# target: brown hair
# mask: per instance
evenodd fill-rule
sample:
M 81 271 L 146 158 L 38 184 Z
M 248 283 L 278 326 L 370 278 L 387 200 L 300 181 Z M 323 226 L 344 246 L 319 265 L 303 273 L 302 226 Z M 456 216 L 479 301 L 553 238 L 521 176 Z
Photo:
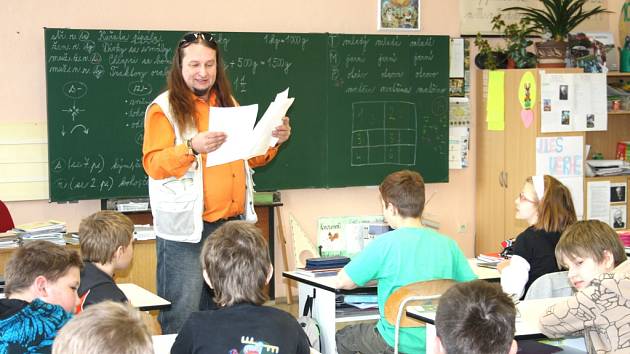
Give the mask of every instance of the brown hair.
M 202 36 L 198 36 L 195 41 L 189 42 L 182 42 L 175 48 L 175 52 L 170 70 L 167 76 L 167 85 L 169 92 L 169 101 L 172 114 L 181 132 L 185 132 L 195 126 L 194 122 L 195 106 L 190 89 L 185 82 L 182 76 L 182 61 L 184 57 L 184 49 L 194 44 L 202 45 L 212 49 L 216 52 L 216 74 L 215 83 L 210 89 L 216 93 L 219 107 L 233 107 L 235 104 L 233 99 L 231 86 L 225 70 L 219 46 L 215 40 L 205 40 Z
M 150 354 L 154 353 L 151 336 L 148 329 L 141 316 L 140 312 L 129 305 L 109 301 L 105 301 L 90 306 L 73 318 L 60 330 L 53 343 L 52 354 L 99 354 L 103 353 L 114 354 Z
M 261 305 L 269 298 L 263 291 L 271 265 L 267 243 L 263 238 L 260 230 L 253 224 L 243 221 L 231 221 L 222 225 L 206 239 L 201 254 L 201 262 L 207 274 L 215 293 L 214 301 L 222 306 L 229 306 L 240 303 L 249 303 Z
M 566 258 L 568 259 L 583 258 L 592 258 L 598 263 L 603 263 L 605 255 L 603 251 L 608 251 L 613 257 L 615 267 L 624 262 L 627 258 L 624 247 L 618 234 L 607 224 L 598 220 L 586 220 L 577 222 L 567 228 L 562 235 L 555 249 L 555 255 L 559 266 L 563 268 L 562 260 Z
M 6 265 L 5 270 L 6 291 L 7 297 L 13 293 L 28 289 L 34 282 L 38 276 L 43 276 L 49 281 L 54 282 L 66 275 L 70 268 L 75 267 L 82 269 L 83 264 L 79 255 L 76 251 L 55 244 L 48 241 L 38 240 L 27 243 L 16 250 Z
M 112 261 L 116 251 L 120 246 L 125 247 L 129 246 L 133 238 L 134 225 L 130 218 L 120 212 L 104 210 L 106 211 L 99 211 L 83 219 L 80 224 L 79 231 L 81 254 L 84 261 L 105 264 Z
M 549 232 L 562 232 L 570 225 L 576 222 L 577 219 L 570 191 L 566 186 L 552 176 L 544 175 L 544 192 L 542 200 L 538 202 L 537 206 L 538 212 L 538 219 L 534 227 Z M 531 176 L 526 181 L 533 184 Z
M 515 333 L 515 324 L 516 308 L 509 296 L 503 292 L 499 284 L 491 283 L 481 280 L 455 284 L 441 296 L 438 306 L 435 321 L 437 335 L 440 339 L 447 353 L 496 354 L 505 354 L 509 352 Z
M 418 172 L 407 170 L 402 170 L 389 174 L 378 187 L 383 201 L 386 204 L 390 203 L 398 209 L 400 216 L 418 218 L 422 216 L 425 202 L 425 185 L 422 177 Z

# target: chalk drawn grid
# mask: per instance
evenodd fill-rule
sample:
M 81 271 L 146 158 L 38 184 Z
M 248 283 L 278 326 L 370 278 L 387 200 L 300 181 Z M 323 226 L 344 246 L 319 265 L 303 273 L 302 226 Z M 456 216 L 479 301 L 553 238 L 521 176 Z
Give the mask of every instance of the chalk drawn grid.
M 416 162 L 417 136 L 417 115 L 416 106 L 413 102 L 397 101 L 363 101 L 352 103 L 351 166 L 393 165 L 414 166 Z

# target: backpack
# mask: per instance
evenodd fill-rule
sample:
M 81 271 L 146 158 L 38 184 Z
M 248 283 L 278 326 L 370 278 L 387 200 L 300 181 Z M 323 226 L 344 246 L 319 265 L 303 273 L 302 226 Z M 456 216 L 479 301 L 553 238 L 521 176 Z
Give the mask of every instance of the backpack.
M 304 307 L 302 316 L 297 319 L 298 322 L 304 331 L 309 341 L 311 347 L 317 350 L 317 351 L 321 351 L 320 329 L 318 324 L 316 320 L 312 316 L 313 297 L 307 294 L 307 298 Z

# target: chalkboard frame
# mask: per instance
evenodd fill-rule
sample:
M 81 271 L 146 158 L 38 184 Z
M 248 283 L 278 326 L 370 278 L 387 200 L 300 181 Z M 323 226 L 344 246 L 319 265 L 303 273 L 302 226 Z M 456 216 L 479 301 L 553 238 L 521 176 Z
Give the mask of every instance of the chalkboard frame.
M 278 47 L 307 41 L 318 42 L 315 58 L 308 62 L 309 68 L 292 74 L 310 83 L 308 87 L 298 82 L 268 80 L 263 94 L 250 95 L 242 90 L 242 77 L 236 69 L 251 70 L 251 65 L 230 56 L 228 48 L 224 53 L 237 98 L 241 104 L 259 103 L 259 117 L 276 93 L 289 86 L 291 96 L 296 97 L 296 102 L 288 114 L 292 119 L 293 132 L 292 139 L 285 143 L 277 157 L 266 166 L 258 168 L 254 177 L 257 190 L 308 188 L 326 188 L 378 184 L 386 174 L 404 168 L 420 170 L 427 182 L 448 182 L 448 36 L 414 36 L 317 33 L 275 33 L 215 32 L 221 46 L 240 42 L 250 52 L 265 51 L 264 46 L 273 43 Z M 359 49 L 362 41 L 381 42 L 386 53 L 388 44 L 434 41 L 437 45 L 434 55 L 442 60 L 432 59 L 438 78 L 430 81 L 437 91 L 415 99 L 412 95 L 397 93 L 378 95 L 385 108 L 398 105 L 398 109 L 405 110 L 405 102 L 412 102 L 418 110 L 427 109 L 420 115 L 415 132 L 430 138 L 439 137 L 427 148 L 417 144 L 415 154 L 416 164 L 385 163 L 371 166 L 349 165 L 338 151 L 355 149 L 350 137 L 337 127 L 337 123 L 354 120 L 351 106 L 361 101 L 361 95 L 336 90 L 343 82 L 333 77 L 333 51 L 342 51 L 332 44 L 336 39 L 347 41 L 350 51 Z M 51 201 L 63 201 L 147 196 L 146 179 L 141 162 L 141 128 L 132 137 L 138 147 L 131 150 L 115 151 L 118 147 L 125 148 L 125 143 L 115 141 L 117 135 L 124 136 L 124 129 L 115 129 L 109 142 L 100 142 L 95 138 L 74 139 L 69 142 L 59 142 L 60 130 L 66 136 L 79 133 L 91 128 L 75 124 L 84 111 L 65 96 L 64 105 L 59 106 L 58 81 L 50 59 L 56 54 L 54 35 L 63 32 L 66 36 L 73 35 L 77 38 L 88 35 L 80 46 L 89 45 L 90 36 L 97 32 L 102 36 L 138 35 L 141 41 L 157 43 L 155 36 L 169 34 L 169 45 L 176 42 L 184 31 L 102 30 L 45 28 L 47 101 L 49 144 L 49 184 Z M 161 77 L 161 83 L 152 85 L 152 95 L 122 112 L 135 116 L 135 128 L 141 123 L 144 107 L 163 87 L 165 81 Z M 61 155 L 100 149 L 123 156 L 110 162 L 103 154 L 95 153 L 86 158 L 65 157 Z M 133 171 L 127 178 L 118 180 L 89 176 L 89 172 L 100 171 Z M 99 93 L 99 98 L 111 102 L 122 102 L 115 89 Z M 160 42 L 157 48 L 162 50 L 163 68 L 170 66 L 167 44 Z M 402 85 L 413 90 L 425 90 L 421 80 L 408 81 Z M 279 55 L 268 57 L 280 67 L 288 65 L 286 58 Z M 99 61 L 90 64 L 91 56 L 86 64 L 92 72 L 98 72 Z M 338 71 L 347 76 L 346 82 L 352 81 L 350 69 L 341 67 Z M 286 53 L 295 61 L 302 58 L 300 52 L 290 52 L 287 48 Z M 323 98 L 309 99 L 308 92 L 323 93 Z M 139 91 L 144 90 L 143 81 L 128 83 L 137 85 Z M 113 71 L 102 68 L 101 75 L 112 75 Z M 69 122 L 71 117 L 73 126 L 60 126 L 60 122 Z M 420 132 L 421 126 L 435 130 Z M 334 101 L 344 97 L 349 98 L 348 102 Z M 377 89 L 395 87 L 374 85 Z M 71 73 L 64 73 L 73 82 Z M 399 156 L 404 147 L 397 147 Z M 414 60 L 409 57 L 399 60 Z

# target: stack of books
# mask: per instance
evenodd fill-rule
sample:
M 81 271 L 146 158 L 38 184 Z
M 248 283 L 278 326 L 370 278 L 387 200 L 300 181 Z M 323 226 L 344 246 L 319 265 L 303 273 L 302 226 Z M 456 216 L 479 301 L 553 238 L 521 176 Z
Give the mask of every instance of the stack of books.
M 68 233 L 64 235 L 64 238 L 67 244 L 75 245 L 79 245 L 80 243 L 80 239 L 78 234 L 76 233 Z
M 476 259 L 477 265 L 482 267 L 495 268 L 501 262 L 505 260 L 504 258 L 499 255 L 499 253 L 486 253 L 484 254 L 480 254 Z
M 6 249 L 15 248 L 19 247 L 20 243 L 19 234 L 14 231 L 8 231 L 6 232 L 0 233 L 0 249 Z
M 328 257 L 310 258 L 306 260 L 306 266 L 303 268 L 297 268 L 296 273 L 307 276 L 312 277 L 334 276 L 350 261 L 350 257 L 340 256 L 331 256 L 333 257 Z
M 630 173 L 630 169 L 628 165 L 621 160 L 586 160 L 587 166 L 590 169 L 587 174 L 593 176 L 602 176 L 619 175 L 626 174 Z
M 152 225 L 134 225 L 134 239 L 137 240 L 151 240 L 156 238 L 156 236 Z
M 37 240 L 44 240 L 52 242 L 59 245 L 65 245 L 64 235 L 66 231 L 66 223 L 60 221 L 51 220 L 47 221 L 30 223 L 16 226 L 13 230 L 18 233 L 21 240 L 25 243 Z

